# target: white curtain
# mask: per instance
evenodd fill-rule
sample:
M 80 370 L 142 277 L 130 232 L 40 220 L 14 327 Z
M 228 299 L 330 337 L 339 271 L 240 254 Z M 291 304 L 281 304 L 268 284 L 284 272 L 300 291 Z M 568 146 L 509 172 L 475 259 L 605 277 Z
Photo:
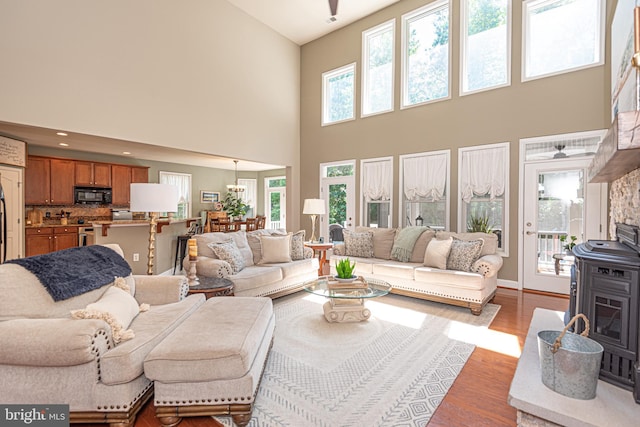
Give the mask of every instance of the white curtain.
M 366 201 L 389 201 L 391 196 L 392 177 L 391 174 L 391 161 L 385 160 L 386 161 L 368 162 L 363 163 L 363 184 L 362 193 Z
M 505 190 L 506 177 L 506 173 L 509 161 L 508 156 L 508 151 L 506 146 L 466 151 L 462 152 L 460 180 L 460 187 L 461 197 L 464 202 L 470 203 L 474 194 L 480 196 L 488 194 L 491 201 L 504 194 Z
M 257 179 L 243 179 L 238 179 L 238 184 L 246 186 L 246 192 L 240 193 L 240 198 L 255 211 L 256 207 L 257 193 Z
M 442 200 L 445 194 L 447 175 L 447 157 L 446 153 L 442 153 L 417 157 L 405 158 L 403 162 L 403 182 L 405 198 L 409 201 L 425 200 L 432 202 Z
M 179 203 L 184 203 L 186 207 L 186 211 L 184 214 L 189 217 L 191 216 L 191 174 L 185 174 L 159 171 L 159 183 L 175 185 L 178 189 L 178 197 Z

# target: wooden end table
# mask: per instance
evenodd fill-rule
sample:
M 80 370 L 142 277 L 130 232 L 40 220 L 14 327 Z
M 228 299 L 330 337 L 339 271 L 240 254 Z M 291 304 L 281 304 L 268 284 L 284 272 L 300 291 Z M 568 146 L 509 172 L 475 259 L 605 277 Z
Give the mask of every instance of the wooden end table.
M 322 276 L 326 275 L 324 271 L 324 264 L 328 263 L 327 258 L 327 253 L 326 255 L 327 250 L 332 249 L 334 244 L 330 243 L 320 243 L 304 242 L 304 246 L 308 247 L 314 250 L 314 256 L 317 252 L 319 261 L 319 266 L 318 275 Z
M 197 285 L 189 287 L 188 295 L 201 293 L 205 295 L 206 299 L 219 296 L 234 296 L 234 283 L 230 280 L 225 278 L 198 276 L 199 281 Z

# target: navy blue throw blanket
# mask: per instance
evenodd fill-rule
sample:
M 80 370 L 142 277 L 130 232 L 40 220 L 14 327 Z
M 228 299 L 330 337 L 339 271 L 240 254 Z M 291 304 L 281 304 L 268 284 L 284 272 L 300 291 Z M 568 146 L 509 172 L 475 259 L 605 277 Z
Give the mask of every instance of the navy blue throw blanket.
M 99 245 L 76 247 L 41 255 L 7 261 L 7 263 L 15 263 L 25 268 L 37 277 L 55 301 L 61 301 L 101 287 L 114 281 L 114 277 L 124 277 L 131 274 L 131 269 L 126 260 L 113 250 L 107 247 Z

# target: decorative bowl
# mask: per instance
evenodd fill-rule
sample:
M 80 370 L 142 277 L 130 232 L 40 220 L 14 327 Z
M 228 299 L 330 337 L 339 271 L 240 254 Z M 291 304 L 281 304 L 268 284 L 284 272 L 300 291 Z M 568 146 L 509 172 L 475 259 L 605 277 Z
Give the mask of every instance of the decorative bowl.
M 358 276 L 353 275 L 349 278 L 339 278 L 338 276 L 334 276 L 334 279 L 339 282 L 342 283 L 350 283 L 354 281 L 357 277 Z

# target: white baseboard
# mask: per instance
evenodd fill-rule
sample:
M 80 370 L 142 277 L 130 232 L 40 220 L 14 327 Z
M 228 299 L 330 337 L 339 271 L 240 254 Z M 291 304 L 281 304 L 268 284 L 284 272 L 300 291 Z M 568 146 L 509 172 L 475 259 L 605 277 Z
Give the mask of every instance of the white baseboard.
M 509 280 L 503 279 L 498 279 L 498 286 L 511 289 L 519 290 L 521 289 L 518 282 L 516 281 Z

